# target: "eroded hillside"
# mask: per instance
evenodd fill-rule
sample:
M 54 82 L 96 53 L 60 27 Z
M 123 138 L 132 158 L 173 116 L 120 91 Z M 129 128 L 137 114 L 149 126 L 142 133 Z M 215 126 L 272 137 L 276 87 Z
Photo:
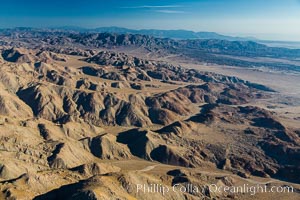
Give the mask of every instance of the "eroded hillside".
M 256 102 L 276 97 L 276 91 L 262 85 L 227 76 L 190 69 L 160 61 L 143 59 L 112 51 L 88 50 L 80 49 L 78 53 L 51 51 L 44 49 L 13 48 L 6 46 L 1 50 L 0 63 L 0 184 L 2 198 L 15 199 L 91 199 L 136 199 L 166 199 L 231 198 L 247 198 L 241 194 L 229 195 L 209 192 L 208 185 L 214 183 L 228 185 L 251 182 L 257 178 L 285 180 L 298 187 L 299 179 L 300 131 L 297 127 L 281 122 L 281 117 L 275 112 L 256 106 Z M 133 185 L 148 182 L 171 186 L 177 183 L 196 185 L 204 189 L 201 193 L 185 192 L 168 193 L 166 198 L 158 193 L 153 196 L 137 192 Z M 289 196 L 296 199 L 300 194 L 293 193 Z M 284 185 L 285 183 L 278 181 L 271 184 Z

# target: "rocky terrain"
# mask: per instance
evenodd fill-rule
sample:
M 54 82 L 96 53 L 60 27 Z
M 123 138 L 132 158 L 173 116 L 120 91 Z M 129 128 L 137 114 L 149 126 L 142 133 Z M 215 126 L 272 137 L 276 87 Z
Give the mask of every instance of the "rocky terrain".
M 35 40 L 26 41 L 27 35 L 33 35 L 25 31 L 23 35 L 7 32 L 2 33 L 7 42 L 1 47 L 0 68 L 0 199 L 7 199 L 200 199 L 253 199 L 258 197 L 241 194 L 211 193 L 208 188 L 209 183 L 230 186 L 243 183 L 256 183 L 257 179 L 270 183 L 268 187 L 275 185 L 283 186 L 289 184 L 294 186 L 297 192 L 280 197 L 288 199 L 299 199 L 300 169 L 300 128 L 286 123 L 279 114 L 256 103 L 276 98 L 279 94 L 271 88 L 234 77 L 182 67 L 163 61 L 141 58 L 117 51 L 101 49 L 106 45 L 112 47 L 116 42 L 126 46 L 133 44 L 149 43 L 147 47 L 155 49 L 162 39 L 153 39 L 145 40 L 145 36 L 124 36 L 113 37 L 107 34 L 85 35 L 72 34 L 67 38 L 62 38 L 54 32 L 38 32 L 34 34 L 45 38 L 31 48 L 27 47 Z M 166 186 L 193 184 L 203 189 L 199 192 L 176 192 L 165 194 L 157 193 L 149 194 L 136 192 L 136 184 L 151 184 Z M 75 48 L 57 48 L 75 41 L 85 47 L 79 45 Z M 268 200 L 282 194 L 270 194 L 262 197 Z M 15 42 L 7 41 L 7 37 L 16 38 Z M 169 47 L 176 45 L 176 41 L 170 41 Z
M 180 60 L 185 60 L 204 63 L 210 63 L 222 65 L 257 68 L 266 67 L 269 69 L 280 71 L 285 71 L 300 72 L 299 67 L 300 49 L 294 49 L 271 47 L 251 41 L 237 39 L 233 40 L 227 38 L 213 39 L 193 39 L 177 40 L 166 38 L 154 38 L 150 32 L 148 35 L 137 34 L 121 33 L 117 34 L 110 31 L 106 32 L 86 32 L 50 29 L 18 28 L 13 29 L 4 29 L 0 30 L 0 44 L 18 47 L 41 48 L 57 53 L 85 56 L 89 56 L 94 54 L 93 50 L 101 48 L 133 52 L 144 56 L 153 57 L 164 57 L 173 56 Z

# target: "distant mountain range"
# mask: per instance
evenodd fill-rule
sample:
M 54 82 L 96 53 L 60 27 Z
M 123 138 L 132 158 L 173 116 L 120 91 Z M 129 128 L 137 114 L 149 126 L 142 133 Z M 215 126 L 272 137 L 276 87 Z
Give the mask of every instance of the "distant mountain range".
M 100 33 L 105 32 L 109 33 L 126 34 L 136 34 L 147 35 L 152 36 L 158 38 L 167 38 L 180 40 L 207 39 L 212 39 L 232 41 L 252 41 L 272 47 L 280 47 L 292 49 L 300 49 L 300 42 L 292 41 L 282 41 L 264 40 L 253 37 L 237 37 L 224 35 L 214 32 L 205 32 L 207 31 L 196 32 L 188 30 L 169 30 L 147 29 L 142 29 L 138 30 L 119 27 L 115 26 L 107 27 L 102 27 L 91 29 L 73 26 L 66 26 L 62 27 L 57 27 L 52 30 L 60 30 L 80 32 Z
M 281 41 L 263 40 L 253 37 L 236 37 L 224 35 L 214 32 L 204 32 L 206 31 L 197 32 L 186 30 L 169 30 L 147 29 L 143 29 L 137 30 L 114 26 L 109 27 L 89 28 L 84 28 L 76 26 L 63 26 L 61 27 L 56 27 L 40 29 L 40 28 L 19 27 L 11 29 L 0 29 L 0 30 L 4 30 L 35 31 L 40 30 L 51 31 L 65 31 L 69 32 L 90 33 L 105 33 L 128 34 L 134 34 L 147 35 L 152 36 L 158 38 L 166 38 L 178 40 L 185 40 L 208 39 L 222 40 L 233 41 L 253 41 L 262 44 L 264 44 L 270 47 L 279 47 L 293 49 L 300 49 L 300 42 L 294 41 Z
M 224 65 L 246 67 L 258 67 L 262 66 L 274 69 L 294 71 L 300 72 L 299 65 L 300 49 L 291 49 L 274 47 L 270 47 L 255 41 L 231 41 L 223 39 L 186 39 L 178 40 L 167 38 L 154 37 L 147 34 L 117 33 L 120 28 L 108 29 L 113 33 L 109 33 L 104 28 L 91 30 L 71 27 L 45 29 L 25 28 L 27 27 L 20 28 L 0 30 L 0 44 L 8 46 L 21 47 L 43 46 L 46 44 L 54 48 L 79 47 L 83 46 L 89 49 L 98 48 L 115 48 L 130 49 L 141 48 L 148 52 L 160 57 L 166 55 L 180 55 L 183 59 L 187 58 L 196 60 L 200 62 Z M 51 50 L 60 54 L 62 52 L 56 49 Z M 283 61 L 277 61 L 278 58 L 283 59 Z M 69 54 L 76 53 L 77 51 Z
M 213 32 L 197 32 L 186 30 L 169 30 L 147 29 L 143 29 L 137 30 L 119 27 L 111 26 L 113 27 L 101 27 L 93 29 L 88 29 L 79 27 L 69 26 L 64 26 L 66 27 L 61 27 L 55 28 L 53 29 L 64 30 L 72 31 L 87 32 L 105 32 L 109 33 L 130 34 L 136 34 L 149 35 L 155 37 L 163 38 L 180 39 L 216 39 L 220 40 L 239 41 L 254 41 L 258 40 L 256 38 L 246 37 L 235 37 L 223 35 Z

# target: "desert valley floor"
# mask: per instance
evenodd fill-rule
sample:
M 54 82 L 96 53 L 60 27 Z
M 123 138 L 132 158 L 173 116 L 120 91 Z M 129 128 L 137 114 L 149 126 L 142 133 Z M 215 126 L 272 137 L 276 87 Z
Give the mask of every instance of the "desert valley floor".
M 57 40 L 50 35 L 44 38 L 39 46 L 31 47 L 35 40 L 29 42 L 21 37 L 19 43 L 13 43 L 7 38 L 1 48 L 0 69 L 0 199 L 149 199 L 296 199 L 300 199 L 300 75 L 295 72 L 274 70 L 267 68 L 240 67 L 215 64 L 206 64 L 178 56 L 165 56 L 164 52 L 154 55 L 138 48 L 108 48 L 104 46 L 88 49 L 81 46 L 74 48 L 52 48 Z M 221 186 L 258 185 L 277 186 L 281 187 L 292 186 L 295 191 L 290 193 L 258 193 L 254 195 L 247 193 L 227 193 L 211 192 L 208 188 L 209 183 Z M 202 189 L 199 193 L 191 191 L 147 194 L 136 190 L 137 184 L 158 184 L 165 186 L 192 184 Z M 71 43 L 67 37 L 65 43 Z

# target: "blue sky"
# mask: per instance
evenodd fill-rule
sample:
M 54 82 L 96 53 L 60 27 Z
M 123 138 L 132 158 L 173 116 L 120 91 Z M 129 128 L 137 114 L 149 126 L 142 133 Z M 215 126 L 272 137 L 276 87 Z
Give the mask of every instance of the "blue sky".
M 184 29 L 198 31 L 213 31 L 229 35 L 252 36 L 264 39 L 291 40 L 295 40 L 300 41 L 300 0 L 172 0 L 162 0 L 158 1 L 152 0 L 141 0 L 137 1 L 133 0 L 80 0 L 43 0 L 0 0 L 0 27 L 13 27 L 20 26 L 43 27 L 66 26 L 78 26 L 91 28 L 105 26 L 118 26 L 137 29 Z

